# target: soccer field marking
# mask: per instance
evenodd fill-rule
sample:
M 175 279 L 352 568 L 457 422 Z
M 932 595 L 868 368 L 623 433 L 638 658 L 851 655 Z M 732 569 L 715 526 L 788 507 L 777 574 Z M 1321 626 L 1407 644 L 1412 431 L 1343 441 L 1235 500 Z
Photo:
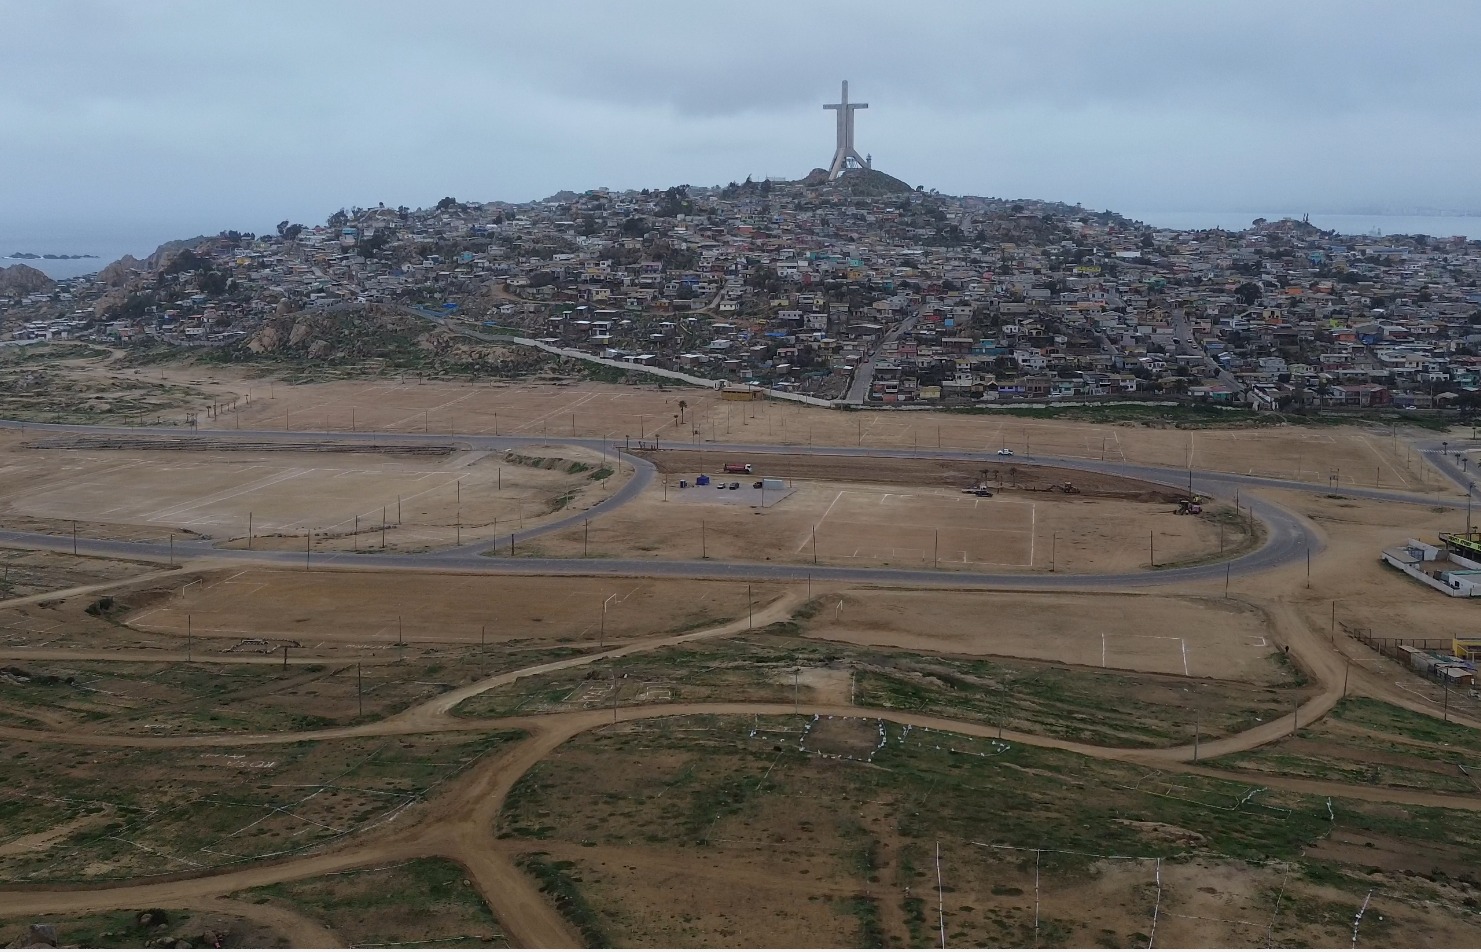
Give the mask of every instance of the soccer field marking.
M 280 474 L 276 477 L 255 480 L 232 491 L 224 491 L 205 495 L 178 505 L 143 514 L 137 518 L 151 521 L 167 516 L 173 516 L 209 505 L 254 492 L 315 472 L 315 468 L 303 469 L 299 468 Z
M 1381 468 L 1386 467 L 1398 478 L 1405 488 L 1409 488 L 1411 486 L 1410 482 L 1372 443 L 1367 436 L 1359 436 L 1358 439 L 1378 458 Z
M 1186 638 L 1178 636 L 1162 636 L 1137 633 L 1125 633 L 1118 636 L 1125 638 L 1139 638 L 1164 641 L 1178 641 L 1182 668 L 1184 676 L 1191 676 L 1187 649 Z M 1107 637 L 1104 631 L 1101 635 L 1102 641 L 1102 667 L 1106 667 L 1106 649 Z
M 1034 550 L 1036 535 L 1036 506 L 1030 503 L 1030 514 L 1031 518 L 1030 531 L 1030 544 L 1028 566 L 1031 567 L 1034 565 Z
M 902 553 L 916 557 L 923 562 L 931 562 L 932 548 L 928 545 L 920 547 L 889 544 L 891 539 L 886 538 L 873 545 L 855 545 L 852 550 L 839 554 L 837 549 L 829 550 L 823 545 L 824 554 L 840 558 L 881 560 L 899 557 Z M 953 564 L 1027 567 L 1030 563 L 1018 561 L 1005 561 L 992 559 L 970 558 L 971 550 L 948 550 L 948 558 L 937 560 Z M 845 541 L 852 530 L 855 536 L 877 534 L 878 522 L 836 520 L 833 525 Z M 922 535 L 942 532 L 940 526 L 912 523 L 889 525 L 892 536 L 897 537 L 904 533 L 918 533 Z M 1021 529 L 948 527 L 947 531 L 959 533 L 1023 535 L 1027 530 Z M 959 551 L 961 558 L 957 559 L 950 556 L 951 551 Z M 984 544 L 983 549 L 990 551 L 996 547 Z M 828 541 L 841 544 L 836 537 L 830 537 Z
M 131 507 L 127 505 L 120 505 L 103 510 L 100 515 L 106 516 L 117 512 L 129 510 Z M 262 465 L 255 463 L 248 463 L 247 465 L 239 467 L 241 472 L 248 472 L 252 470 L 263 469 Z M 171 471 L 176 467 L 164 467 L 164 471 Z M 184 468 L 192 468 L 190 467 L 181 467 Z
M 84 472 L 73 480 L 55 479 L 50 480 L 44 485 L 29 493 L 22 493 L 15 498 L 14 503 L 19 503 L 32 496 L 55 493 L 60 490 L 74 491 L 96 484 L 102 484 L 102 478 L 113 475 L 124 470 L 145 465 L 150 461 L 143 459 L 132 459 L 100 471 Z
M 817 528 L 822 525 L 837 504 L 848 491 L 846 490 L 839 490 L 834 499 L 823 513 L 813 525 L 796 550 L 800 552 L 815 536 Z

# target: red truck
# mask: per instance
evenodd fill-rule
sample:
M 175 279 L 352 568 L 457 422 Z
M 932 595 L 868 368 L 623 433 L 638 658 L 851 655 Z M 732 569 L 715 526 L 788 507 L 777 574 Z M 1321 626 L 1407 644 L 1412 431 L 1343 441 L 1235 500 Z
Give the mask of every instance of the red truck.
M 722 470 L 727 473 L 748 474 L 752 473 L 752 465 L 745 463 L 725 463 Z

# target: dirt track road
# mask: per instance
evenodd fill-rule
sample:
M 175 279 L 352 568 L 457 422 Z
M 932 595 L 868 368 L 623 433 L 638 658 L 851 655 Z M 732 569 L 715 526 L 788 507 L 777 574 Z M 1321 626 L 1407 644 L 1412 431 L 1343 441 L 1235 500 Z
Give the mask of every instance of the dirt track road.
M 0 736 L 41 742 L 146 747 L 229 746 L 265 745 L 350 737 L 519 728 L 530 736 L 471 768 L 431 799 L 403 815 L 395 825 L 341 841 L 329 853 L 301 856 L 288 861 L 159 882 L 107 888 L 0 889 L 0 917 L 166 906 L 238 910 L 238 905 L 219 898 L 245 889 L 426 856 L 442 856 L 461 864 L 515 945 L 572 948 L 581 939 L 515 862 L 524 845 L 495 837 L 496 822 L 511 789 L 523 775 L 573 737 L 611 724 L 674 716 L 814 714 L 875 719 L 1053 749 L 1175 772 L 1183 771 L 1316 795 L 1465 810 L 1481 810 L 1481 797 L 1361 787 L 1338 783 L 1249 775 L 1192 764 L 1192 747 L 1157 749 L 1108 748 L 927 715 L 844 705 L 801 705 L 750 703 L 700 703 L 659 705 L 480 720 L 457 718 L 449 712 L 463 700 L 525 676 L 576 667 L 690 641 L 735 634 L 748 628 L 743 619 L 698 631 L 633 643 L 613 650 L 500 674 L 438 697 L 378 723 L 324 731 L 156 738 L 98 735 L 79 737 L 61 732 L 2 728 Z M 1293 610 L 1275 613 L 1277 634 L 1322 688 L 1302 709 L 1303 724 L 1323 715 L 1340 699 L 1345 659 L 1327 640 L 1306 629 Z M 1200 758 L 1248 750 L 1290 734 L 1290 721 L 1278 721 L 1201 745 Z M 313 922 L 285 914 L 268 923 L 287 932 L 302 945 L 328 945 L 339 939 Z M 786 619 L 803 601 L 802 593 L 793 590 L 756 613 L 757 627 Z M 1376 677 L 1366 693 L 1394 695 Z M 1383 697 L 1422 710 L 1411 698 Z

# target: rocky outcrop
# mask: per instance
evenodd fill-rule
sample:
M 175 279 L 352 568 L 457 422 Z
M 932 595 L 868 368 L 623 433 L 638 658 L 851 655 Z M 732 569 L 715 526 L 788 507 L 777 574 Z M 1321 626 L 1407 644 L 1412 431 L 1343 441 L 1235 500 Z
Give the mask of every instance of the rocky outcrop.
M 55 282 L 43 272 L 27 265 L 19 264 L 9 267 L 0 268 L 0 292 L 12 291 L 27 294 L 46 290 L 54 286 Z
M 135 258 L 131 255 L 124 255 L 123 257 L 109 264 L 99 272 L 98 278 L 102 283 L 111 288 L 123 287 L 133 276 L 133 271 L 145 268 L 145 263 Z

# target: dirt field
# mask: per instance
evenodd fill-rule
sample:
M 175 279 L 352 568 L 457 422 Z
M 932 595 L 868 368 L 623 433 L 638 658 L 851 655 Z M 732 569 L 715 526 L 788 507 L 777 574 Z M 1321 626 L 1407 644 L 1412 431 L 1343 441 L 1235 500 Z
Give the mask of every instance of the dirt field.
M 1204 516 L 1177 516 L 1174 504 L 1007 489 L 987 499 L 949 489 L 882 483 L 794 480 L 790 495 L 765 507 L 731 504 L 727 496 L 703 486 L 680 490 L 672 476 L 668 487 L 650 486 L 639 498 L 586 527 L 576 527 L 527 543 L 526 554 L 568 557 L 712 558 L 861 567 L 933 568 L 968 572 L 1038 571 L 1117 572 L 1148 568 L 1153 557 L 1162 566 L 1217 557 L 1222 545 L 1231 554 L 1246 544 L 1246 526 L 1216 507 L 1206 508 Z
M 924 411 L 908 413 L 866 410 L 843 413 L 776 401 L 730 402 L 707 390 L 579 383 L 573 385 L 396 381 L 389 379 L 274 387 L 269 399 L 267 381 L 238 382 L 235 388 L 252 390 L 252 402 L 240 411 L 240 426 L 283 429 L 285 409 L 293 429 L 383 431 L 592 437 L 808 445 L 943 448 L 989 451 L 1007 447 L 1018 453 L 1126 461 L 1271 476 L 1305 481 L 1428 491 L 1446 485 L 1411 453 L 1401 435 L 1384 427 L 1271 427 L 1236 430 L 1184 430 L 1135 424 L 1109 425 Z M 222 414 L 217 425 L 237 426 L 236 414 Z
M 1083 666 L 1247 681 L 1256 684 L 1277 684 L 1288 677 L 1287 669 L 1273 660 L 1279 648 L 1263 614 L 1242 601 L 1162 595 L 973 593 L 963 592 L 916 592 L 852 589 L 831 600 L 803 628 L 809 637 L 857 644 L 966 655 L 1030 658 Z
M 62 912 L 63 940 L 124 945 L 158 937 L 126 918 L 157 903 L 192 943 L 202 920 L 229 922 L 232 940 L 268 944 L 536 944 L 878 946 L 1352 945 L 1481 946 L 1481 790 L 1465 777 L 1475 729 L 1438 721 L 1439 689 L 1353 641 L 1358 631 L 1409 638 L 1474 630 L 1474 605 L 1431 592 L 1377 563 L 1382 546 L 1463 526 L 1464 513 L 1348 498 L 1351 484 L 1426 490 L 1436 483 L 1395 432 L 1378 428 L 1185 429 L 923 412 L 830 412 L 775 403 L 727 403 L 699 389 L 362 380 L 294 387 L 205 367 L 165 370 L 160 394 L 216 400 L 201 427 L 544 435 L 528 459 L 99 448 L 21 449 L 38 434 L 0 433 L 0 525 L 143 539 L 184 532 L 236 539 L 252 513 L 255 545 L 301 548 L 305 528 L 330 529 L 322 546 L 373 549 L 398 494 L 404 509 L 386 547 L 415 550 L 553 511 L 574 512 L 600 497 L 602 456 L 560 446 L 570 436 L 1016 451 L 990 466 L 744 455 L 758 472 L 795 482 L 795 492 L 763 507 L 675 489 L 676 476 L 713 469 L 736 453 L 656 454 L 672 480 L 590 527 L 531 542 L 521 555 L 637 555 L 1000 572 L 1110 572 L 1215 557 L 1250 542 L 1216 505 L 1202 519 L 1172 514 L 1178 491 L 1032 467 L 1024 457 L 1058 455 L 1261 474 L 1327 484 L 1329 495 L 1253 490 L 1304 515 L 1322 534 L 1310 564 L 1238 578 L 1133 594 L 878 589 L 709 582 L 233 569 L 160 573 L 114 592 L 68 591 L 0 604 L 0 757 L 15 766 L 0 797 L 0 879 L 0 910 Z M 29 555 L 12 563 L 12 596 L 109 580 L 138 567 Z M 1452 695 L 1447 716 L 1481 718 L 1481 699 Z M 7 941 L 42 915 L 0 921 Z M 959 492 L 985 477 L 992 499 Z M 119 895 L 85 887 L 128 882 Z M 1069 478 L 1082 494 L 1048 491 Z
M 396 643 L 478 645 L 481 641 L 527 648 L 552 644 L 595 647 L 602 638 L 611 644 L 746 615 L 748 583 L 681 580 L 509 577 L 415 573 L 288 572 L 251 569 L 207 574 L 199 584 L 174 586 L 173 594 L 123 619 L 131 628 L 178 638 L 186 634 L 187 616 L 195 637 L 235 643 L 245 638 L 292 639 L 309 651 L 336 644 L 383 651 Z M 775 598 L 781 587 L 759 583 L 749 586 L 757 608 Z
M 160 539 L 167 533 L 232 541 L 245 548 L 249 529 L 258 548 L 301 548 L 305 534 L 312 530 L 321 549 L 418 550 L 535 526 L 550 513 L 578 511 L 595 504 L 622 484 L 622 477 L 608 478 L 599 453 L 572 447 L 530 447 L 518 455 L 454 452 L 437 459 L 411 458 L 392 453 L 28 449 L 18 433 L 0 441 L 0 490 L 5 493 L 0 526 L 70 532 L 75 519 L 84 537 Z

